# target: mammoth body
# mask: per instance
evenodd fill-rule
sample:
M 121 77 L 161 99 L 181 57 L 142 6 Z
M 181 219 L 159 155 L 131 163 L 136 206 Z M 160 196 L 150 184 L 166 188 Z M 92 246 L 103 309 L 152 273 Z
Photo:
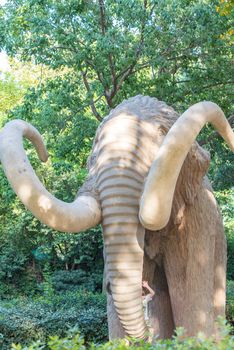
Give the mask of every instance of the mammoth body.
M 215 321 L 218 315 L 225 316 L 225 290 L 226 246 L 221 217 L 210 186 L 205 174 L 209 164 L 209 155 L 194 141 L 201 128 L 207 121 L 211 121 L 230 146 L 234 149 L 234 137 L 230 127 L 219 107 L 211 102 L 202 102 L 191 107 L 179 118 L 175 111 L 164 103 L 156 99 L 139 95 L 124 102 L 114 109 L 102 122 L 97 131 L 88 165 L 89 174 L 77 197 L 73 203 L 65 203 L 57 199 L 44 188 L 31 167 L 22 146 L 22 135 L 34 142 L 41 160 L 45 161 L 48 157 L 38 131 L 29 124 L 22 121 L 14 121 L 7 124 L 2 131 L 0 137 L 0 156 L 7 177 L 15 191 L 22 201 L 41 221 L 58 230 L 70 232 L 78 232 L 101 223 L 103 230 L 105 257 L 105 277 L 108 293 L 108 321 L 110 338 L 129 336 L 146 339 L 149 330 L 144 319 L 142 304 L 142 279 L 147 279 L 156 291 L 154 299 L 150 302 L 150 321 L 154 334 L 161 338 L 170 337 L 175 327 L 184 327 L 190 336 L 202 331 L 207 335 L 215 334 Z
M 154 99 L 143 97 L 136 97 L 123 103 L 114 110 L 109 116 L 104 119 L 97 132 L 91 156 L 88 165 L 90 177 L 78 194 L 84 194 L 87 185 L 89 191 L 91 182 L 94 186 L 94 192 L 101 205 L 102 218 L 101 222 L 103 230 L 106 257 L 105 261 L 107 274 L 107 283 L 109 283 L 118 316 L 127 333 L 135 337 L 143 337 L 146 332 L 146 327 L 142 310 L 142 292 L 141 288 L 144 250 L 144 241 L 145 231 L 138 218 L 140 197 L 143 190 L 144 181 L 158 149 L 162 142 L 165 131 L 176 117 L 175 112 L 165 104 Z M 110 326 L 110 338 L 115 337 L 116 326 Z
M 144 187 L 144 183 L 152 163 L 167 132 L 178 117 L 174 110 L 156 99 L 138 96 L 121 104 L 103 121 L 98 130 L 88 165 L 90 177 L 79 193 L 84 193 L 87 185 L 89 190 L 92 182 L 95 196 L 100 201 L 102 216 L 102 224 L 105 247 L 106 282 L 108 293 L 108 321 L 110 338 L 122 337 L 129 334 L 136 337 L 142 337 L 146 331 L 142 311 L 141 280 L 148 280 L 157 293 L 150 305 L 150 322 L 155 334 L 162 338 L 170 337 L 176 327 L 184 327 L 189 335 L 193 335 L 200 331 L 210 335 L 214 333 L 214 322 L 219 314 L 225 317 L 225 292 L 226 244 L 221 217 L 205 173 L 209 165 L 209 154 L 195 143 L 191 147 L 180 173 L 175 192 L 170 220 L 166 227 L 157 231 L 145 230 L 138 219 L 140 198 Z

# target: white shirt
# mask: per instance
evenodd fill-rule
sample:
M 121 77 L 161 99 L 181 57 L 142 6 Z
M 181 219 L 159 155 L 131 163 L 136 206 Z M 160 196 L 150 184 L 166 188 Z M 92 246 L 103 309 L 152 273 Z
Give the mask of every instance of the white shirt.
M 144 316 L 145 320 L 149 320 L 149 311 L 148 304 L 152 299 L 152 298 L 151 294 L 147 294 L 144 298 L 143 300 L 143 304 Z

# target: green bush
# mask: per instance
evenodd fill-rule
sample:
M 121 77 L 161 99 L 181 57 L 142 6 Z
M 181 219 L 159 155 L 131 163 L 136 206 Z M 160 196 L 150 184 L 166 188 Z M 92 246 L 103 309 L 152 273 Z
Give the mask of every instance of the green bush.
M 39 341 L 29 346 L 23 347 L 20 345 L 12 345 L 12 350 L 78 350 L 139 350 L 143 349 L 150 350 L 212 350 L 230 350 L 234 349 L 234 337 L 229 336 L 229 329 L 226 327 L 222 327 L 221 338 L 218 342 L 214 338 L 206 339 L 201 333 L 195 338 L 184 338 L 182 329 L 177 329 L 177 336 L 176 336 L 169 340 L 156 340 L 153 344 L 145 343 L 144 341 L 132 342 L 130 343 L 124 339 L 102 344 L 85 344 L 84 339 L 77 334 L 75 330 L 71 331 L 65 338 L 59 338 L 58 336 L 50 337 L 50 339 L 47 343 Z
M 51 279 L 54 290 L 58 292 L 73 291 L 78 289 L 82 289 L 87 291 L 96 292 L 101 292 L 102 286 L 103 275 L 102 271 L 94 273 L 90 273 L 83 270 L 76 270 L 70 271 L 62 270 L 58 270 L 53 273 Z
M 227 281 L 227 296 L 226 313 L 227 319 L 229 323 L 233 326 L 234 326 L 234 281 Z
M 9 349 L 10 344 L 14 342 L 26 344 L 36 340 L 46 341 L 50 335 L 56 335 L 60 337 L 64 336 L 69 328 L 76 327 L 83 336 L 86 342 L 94 341 L 98 341 L 102 342 L 107 340 L 106 300 L 104 295 L 85 292 L 69 292 L 59 295 L 50 295 L 50 297 L 39 297 L 33 300 L 28 298 L 22 299 L 16 299 L 9 302 L 2 302 L 0 306 L 0 341 L 2 344 L 1 350 L 5 350 Z
M 228 190 L 220 192 L 215 192 L 215 195 L 218 201 L 221 211 L 223 219 L 227 241 L 227 279 L 232 280 L 234 280 L 234 218 L 234 188 Z

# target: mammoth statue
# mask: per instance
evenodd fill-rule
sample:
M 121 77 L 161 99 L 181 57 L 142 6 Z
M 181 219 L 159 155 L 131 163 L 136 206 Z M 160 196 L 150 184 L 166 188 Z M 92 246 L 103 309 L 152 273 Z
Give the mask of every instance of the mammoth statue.
M 176 327 L 181 326 L 185 328 L 188 335 L 194 335 L 201 330 L 208 336 L 215 333 L 215 321 L 218 315 L 225 315 L 225 286 L 226 246 L 221 217 L 208 180 L 205 175 L 209 162 L 209 155 L 194 140 L 206 122 L 211 122 L 234 151 L 234 135 L 221 109 L 213 102 L 203 102 L 195 104 L 179 117 L 174 110 L 155 98 L 145 97 L 140 95 L 125 101 L 110 112 L 98 128 L 88 163 L 88 177 L 73 203 L 66 203 L 56 198 L 45 189 L 33 170 L 24 151 L 22 141 L 23 135 L 33 143 L 42 162 L 47 160 L 47 153 L 40 134 L 33 126 L 21 120 L 10 121 L 2 130 L 0 136 L 0 157 L 6 175 L 14 190 L 26 207 L 41 221 L 56 230 L 67 232 L 80 232 L 101 223 L 103 229 L 105 257 L 105 275 L 108 294 L 108 321 L 110 338 L 129 336 L 140 339 L 147 339 L 148 332 L 142 308 L 142 279 L 147 279 L 156 291 L 155 297 L 150 303 L 150 322 L 155 334 L 162 338 L 170 337 Z

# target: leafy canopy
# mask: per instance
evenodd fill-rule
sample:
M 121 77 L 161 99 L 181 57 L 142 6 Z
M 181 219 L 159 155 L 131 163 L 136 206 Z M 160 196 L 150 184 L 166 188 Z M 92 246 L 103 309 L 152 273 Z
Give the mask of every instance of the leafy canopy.
M 230 93 L 233 85 L 231 59 L 231 47 L 222 37 L 228 32 L 230 23 L 216 9 L 219 1 L 155 0 L 100 0 L 96 1 L 72 0 L 40 0 L 9 0 L 5 6 L 2 16 L 6 35 L 3 41 L 5 47 L 10 55 L 16 55 L 25 60 L 33 60 L 37 63 L 43 63 L 53 68 L 70 67 L 82 91 L 82 100 L 90 105 L 93 113 L 99 121 L 104 112 L 115 105 L 125 97 L 139 93 L 153 95 L 184 108 L 188 105 L 204 98 L 217 101 L 226 111 L 231 104 Z

